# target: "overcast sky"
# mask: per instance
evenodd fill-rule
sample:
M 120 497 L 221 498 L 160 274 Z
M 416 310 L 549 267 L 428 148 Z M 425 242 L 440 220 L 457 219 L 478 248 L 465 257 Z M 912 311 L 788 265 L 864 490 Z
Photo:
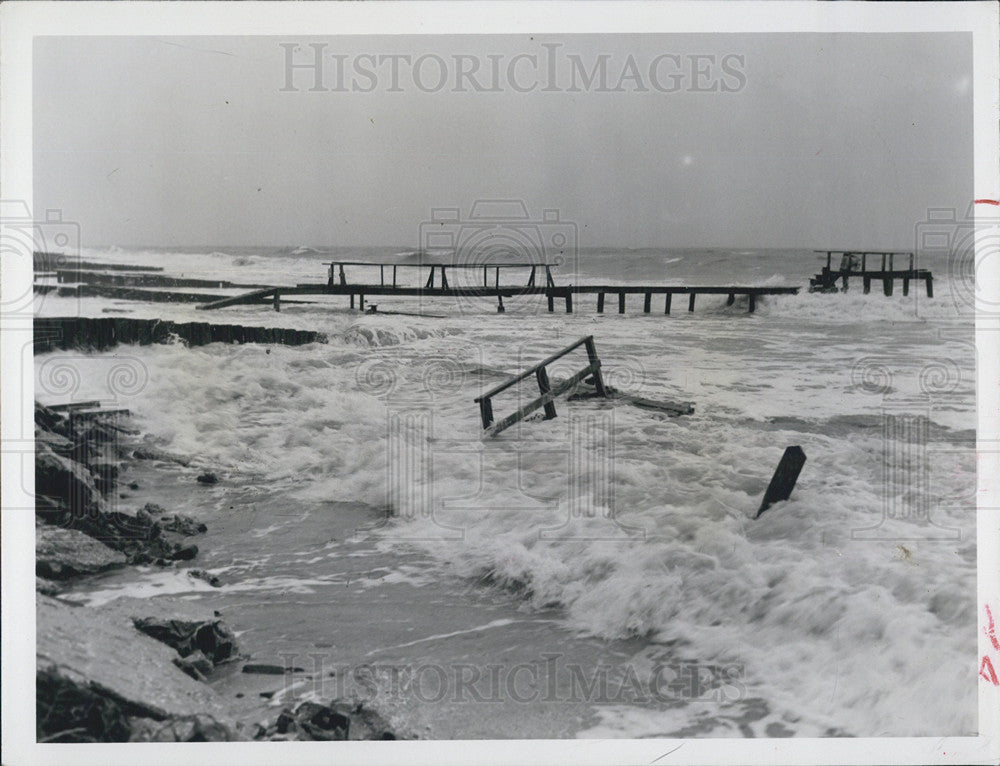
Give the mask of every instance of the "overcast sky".
M 832 35 L 766 35 L 695 35 L 258 38 L 36 38 L 34 68 L 34 176 L 36 212 L 55 207 L 80 224 L 84 245 L 419 245 L 419 227 L 435 207 L 468 208 L 478 198 L 521 198 L 534 219 L 550 208 L 577 225 L 581 246 L 912 248 L 914 227 L 931 207 L 968 208 L 973 190 L 971 36 L 962 34 Z M 287 69 L 287 63 L 311 64 L 319 51 L 323 80 L 310 68 Z

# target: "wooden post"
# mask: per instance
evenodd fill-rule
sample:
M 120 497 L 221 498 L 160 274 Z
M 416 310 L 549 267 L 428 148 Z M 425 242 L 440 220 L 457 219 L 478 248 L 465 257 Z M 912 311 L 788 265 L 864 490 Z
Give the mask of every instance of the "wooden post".
M 866 269 L 866 259 L 867 253 L 862 253 L 861 269 L 863 273 Z
M 827 254 L 827 259 L 826 268 L 828 272 L 831 269 L 832 257 L 832 251 L 828 251 Z
M 665 303 L 664 314 L 669 315 L 671 310 L 672 294 L 671 292 L 665 292 Z
M 766 491 L 763 499 L 755 518 L 758 517 L 774 503 L 788 499 L 794 487 L 803 466 L 806 461 L 806 456 L 800 446 L 789 446 L 785 451 Z
M 604 308 L 605 294 L 602 292 L 598 293 L 597 308 L 597 313 L 604 313 Z
M 433 288 L 434 284 L 434 278 L 435 268 L 432 264 L 430 267 L 430 273 L 428 278 L 425 284 L 425 289 Z
M 735 293 L 729 293 L 726 303 L 727 306 L 731 306 L 734 304 L 735 300 Z
M 445 266 L 441 264 L 440 269 L 441 275 L 442 289 L 448 289 L 449 285 L 447 280 Z
M 397 267 L 395 264 L 393 267 L 393 280 L 392 285 L 395 289 L 397 282 L 396 283 L 397 272 Z
M 547 294 L 547 298 L 548 310 L 551 314 L 554 310 L 554 296 L 552 292 L 548 290 Z
M 695 303 L 696 293 L 692 292 L 689 297 L 689 302 L 688 311 L 693 312 L 695 307 Z
M 500 270 L 499 266 L 497 266 L 495 272 L 495 287 L 498 288 L 499 286 L 499 276 Z
M 281 308 L 280 307 L 280 291 L 275 290 L 273 297 L 273 307 L 276 312 L 280 312 Z
M 505 308 L 502 299 L 502 295 L 497 294 L 498 300 L 498 304 L 497 313 L 505 313 Z
M 891 296 L 893 293 L 893 279 L 890 272 L 884 272 L 885 276 L 883 278 L 883 291 L 885 296 Z
M 619 292 L 619 313 L 624 315 L 625 309 L 625 292 Z
M 334 286 L 334 265 L 332 262 L 329 267 L 328 286 Z
M 908 271 L 907 274 L 903 276 L 903 296 L 908 296 L 909 292 L 910 280 L 910 276 Z
M 749 299 L 749 313 L 754 313 L 756 306 L 756 294 L 751 291 L 748 295 Z
M 913 272 L 914 268 L 914 253 L 910 252 L 912 253 L 909 253 L 909 271 Z
M 543 395 L 549 392 L 551 388 L 545 367 L 541 367 L 536 370 L 536 377 L 541 395 Z M 553 402 L 549 401 L 544 405 L 545 419 L 551 419 L 556 417 L 557 415 Z
M 926 293 L 927 297 L 933 297 L 933 291 L 932 276 L 929 272 L 925 279 L 926 289 Z
M 493 415 L 491 403 L 491 399 L 485 398 L 480 401 L 480 408 L 483 427 L 485 430 L 493 421 Z
M 339 274 L 340 284 L 342 285 L 346 284 L 346 277 L 344 269 L 343 264 L 338 264 L 339 268 Z
M 536 271 L 536 267 L 532 265 L 528 281 L 528 287 L 533 287 L 535 284 Z
M 354 294 L 352 291 L 349 296 L 350 300 L 350 308 L 354 310 L 355 304 L 355 299 Z
M 647 292 L 644 296 L 644 313 L 650 313 L 651 305 L 651 293 Z
M 869 294 L 871 286 L 871 277 L 866 274 L 863 277 L 863 290 L 864 294 Z
M 885 273 L 886 267 L 886 254 L 882 252 L 881 257 L 881 271 Z
M 891 273 L 894 269 L 893 264 L 894 258 L 894 254 L 890 252 L 889 257 L 889 270 Z
M 484 288 L 489 286 L 488 285 L 488 267 L 484 266 L 483 269 L 483 284 Z
M 554 287 L 554 281 L 551 274 L 550 268 L 547 264 L 545 267 L 546 277 L 546 285 L 549 287 Z
M 572 300 L 572 291 L 567 291 L 565 298 L 565 303 L 566 313 L 572 313 L 573 309 Z
M 363 312 L 365 308 L 365 298 L 363 294 L 359 294 L 359 309 Z
M 595 344 L 592 336 L 588 336 L 585 340 L 585 346 L 590 364 L 593 369 L 594 384 L 598 394 L 606 398 L 608 394 L 604 384 L 601 369 L 601 364 L 596 352 Z
M 384 275 L 384 265 L 380 264 L 380 281 L 382 286 L 384 286 L 385 282 Z

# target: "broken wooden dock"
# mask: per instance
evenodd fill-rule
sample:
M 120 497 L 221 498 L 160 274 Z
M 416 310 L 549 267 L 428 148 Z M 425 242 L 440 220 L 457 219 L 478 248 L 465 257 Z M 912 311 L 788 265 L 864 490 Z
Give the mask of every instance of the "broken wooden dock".
M 503 300 L 523 296 L 545 296 L 549 313 L 554 311 L 558 301 L 568 314 L 574 312 L 574 296 L 596 295 L 595 312 L 604 314 L 607 295 L 617 296 L 618 312 L 625 314 L 627 295 L 643 295 L 643 313 L 652 313 L 653 296 L 663 296 L 663 314 L 671 314 L 673 295 L 687 295 L 687 311 L 694 311 L 697 295 L 727 295 L 727 305 L 734 305 L 737 296 L 748 297 L 748 312 L 754 312 L 760 296 L 798 294 L 799 287 L 756 286 L 624 285 L 556 285 L 551 269 L 555 264 L 544 262 L 531 263 L 421 264 L 401 264 L 353 261 L 335 261 L 326 264 L 329 268 L 327 283 L 301 283 L 293 287 L 267 287 L 228 297 L 212 299 L 197 308 L 211 310 L 237 305 L 269 303 L 279 312 L 283 297 L 291 295 L 336 295 L 349 297 L 349 307 L 365 311 L 366 300 L 374 296 L 433 298 L 491 298 L 496 300 L 498 313 L 504 311 Z M 345 266 L 378 269 L 379 281 L 362 283 L 348 281 Z M 400 284 L 400 271 L 408 269 L 426 270 L 426 279 L 420 271 L 416 285 Z M 526 279 L 516 284 L 501 281 L 501 275 L 516 269 L 527 273 Z M 456 273 L 461 275 L 460 284 L 456 284 Z M 483 281 L 479 285 L 479 272 Z M 469 278 L 475 273 L 475 281 Z
M 914 252 L 905 251 L 867 251 L 823 250 L 814 252 L 827 254 L 826 266 L 810 282 L 810 291 L 838 291 L 836 283 L 841 282 L 839 290 L 848 291 L 850 277 L 861 278 L 865 295 L 870 293 L 872 281 L 882 282 L 884 295 L 889 296 L 893 295 L 895 280 L 902 280 L 902 295 L 908 296 L 911 282 L 924 281 L 927 297 L 933 297 L 933 276 L 929 270 L 915 268 Z M 908 259 L 906 269 L 894 269 L 894 261 L 896 256 Z M 878 268 L 868 268 L 869 258 L 878 259 L 879 264 Z M 835 271 L 832 267 L 833 256 L 840 256 L 840 265 Z
M 551 419 L 557 416 L 554 402 L 555 398 L 569 391 L 581 382 L 591 376 L 598 395 L 606 398 L 608 394 L 605 388 L 601 371 L 601 364 L 596 352 L 593 336 L 586 336 L 503 383 L 497 385 L 474 400 L 479 406 L 484 433 L 492 437 L 513 425 L 538 409 L 544 408 L 545 419 Z M 540 396 L 494 424 L 492 398 L 530 376 L 535 376 Z M 589 363 L 578 372 L 553 387 L 550 382 L 545 368 L 581 346 L 585 346 Z

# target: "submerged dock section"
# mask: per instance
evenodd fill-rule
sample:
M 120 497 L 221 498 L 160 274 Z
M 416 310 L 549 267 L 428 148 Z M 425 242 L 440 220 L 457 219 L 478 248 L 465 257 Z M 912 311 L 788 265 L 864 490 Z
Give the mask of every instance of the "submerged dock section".
M 507 381 L 491 389 L 474 400 L 479 406 L 484 433 L 492 437 L 523 419 L 536 410 L 544 407 L 545 419 L 551 419 L 557 416 L 554 401 L 556 397 L 569 391 L 590 376 L 598 395 L 606 398 L 608 394 L 604 384 L 601 369 L 601 364 L 596 352 L 593 336 L 586 336 Z M 492 398 L 533 375 L 536 379 L 540 396 L 494 424 Z M 549 380 L 546 367 L 580 347 L 585 346 L 589 362 L 581 370 L 553 387 Z

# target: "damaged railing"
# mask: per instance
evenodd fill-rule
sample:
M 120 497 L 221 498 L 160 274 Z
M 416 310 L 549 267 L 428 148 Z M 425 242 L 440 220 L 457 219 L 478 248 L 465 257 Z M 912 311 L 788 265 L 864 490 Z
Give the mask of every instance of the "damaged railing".
M 593 336 L 587 336 L 549 357 L 506 382 L 495 387 L 474 400 L 479 404 L 483 428 L 489 436 L 495 436 L 539 408 L 544 408 L 546 419 L 556 418 L 554 399 L 592 375 L 597 394 L 606 398 L 608 394 L 603 381 L 601 370 L 601 362 L 597 356 Z M 503 391 L 528 378 L 534 374 L 537 380 L 540 396 L 494 424 L 492 398 Z M 569 378 L 552 387 L 547 374 L 546 367 L 582 345 L 586 347 L 589 362 L 586 367 Z

